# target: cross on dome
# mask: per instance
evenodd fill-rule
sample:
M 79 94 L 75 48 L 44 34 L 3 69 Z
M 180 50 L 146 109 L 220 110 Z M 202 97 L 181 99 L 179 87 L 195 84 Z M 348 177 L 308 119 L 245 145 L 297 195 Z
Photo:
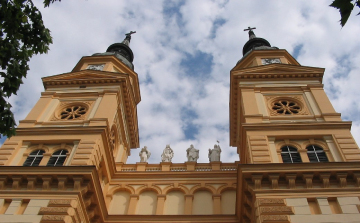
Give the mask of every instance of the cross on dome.
M 248 29 L 244 29 L 244 31 L 250 31 L 248 32 L 249 34 L 249 39 L 252 39 L 256 37 L 253 31 L 253 30 L 257 28 L 255 27 L 251 28 L 249 25 Z

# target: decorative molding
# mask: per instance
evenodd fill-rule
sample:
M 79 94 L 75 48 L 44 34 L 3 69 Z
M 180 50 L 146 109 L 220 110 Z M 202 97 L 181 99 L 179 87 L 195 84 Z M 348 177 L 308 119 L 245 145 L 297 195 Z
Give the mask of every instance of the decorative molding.
M 55 200 L 50 200 L 48 206 L 50 207 L 57 206 L 57 207 L 61 206 L 70 207 L 75 207 L 77 206 L 77 202 L 75 200 L 67 199 L 53 199 Z
M 285 205 L 285 203 L 284 199 L 268 198 L 264 198 L 266 199 L 259 199 L 258 201 L 260 206 L 269 205 Z
M 82 102 L 76 101 L 64 101 L 60 103 L 58 107 L 55 111 L 51 119 L 51 121 L 60 121 L 79 120 L 85 120 L 88 114 L 90 109 L 94 102 L 95 101 L 80 101 Z M 67 118 L 67 116 L 61 116 L 61 112 L 62 114 L 63 112 L 67 112 L 71 117 L 72 118 Z M 80 108 L 74 111 L 73 112 L 73 107 L 78 107 Z M 83 108 L 81 111 L 77 111 L 81 108 Z M 71 109 L 71 111 L 65 111 L 69 109 Z
M 322 78 L 323 76 L 323 74 L 317 73 L 290 73 L 291 71 L 283 72 L 285 73 L 280 74 L 275 72 L 275 74 L 273 73 L 269 74 L 271 73 L 243 73 L 240 75 L 236 75 L 235 78 L 238 79 L 275 79 L 294 78 Z
M 38 214 L 41 215 L 73 215 L 74 213 L 74 209 L 70 207 L 41 207 Z
M 283 222 L 286 223 L 290 222 L 289 216 L 285 215 L 262 215 L 261 218 L 261 222 L 264 223 L 270 223 L 274 222 L 281 223 Z
M 294 214 L 293 208 L 292 207 L 284 206 L 271 206 L 267 207 L 260 207 L 259 210 L 260 214 Z
M 283 95 L 272 95 L 270 96 L 265 96 L 265 99 L 267 103 L 267 107 L 269 112 L 271 116 L 280 116 L 289 115 L 287 116 L 296 115 L 309 115 L 310 113 L 307 107 L 304 99 L 302 95 L 296 95 L 298 96 L 290 95 L 285 96 Z M 282 111 L 284 112 L 280 113 L 278 113 Z
M 106 64 L 89 64 L 86 69 L 90 70 L 94 70 L 101 71 L 104 69 L 105 65 Z
M 66 215 L 43 215 L 43 217 L 42 217 L 40 222 L 43 223 L 52 222 L 56 221 L 54 222 L 71 222 L 71 217 Z

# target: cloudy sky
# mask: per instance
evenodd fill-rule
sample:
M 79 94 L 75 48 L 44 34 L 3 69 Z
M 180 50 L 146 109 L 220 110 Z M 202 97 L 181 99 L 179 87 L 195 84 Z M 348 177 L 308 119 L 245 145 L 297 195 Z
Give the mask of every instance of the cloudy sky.
M 170 144 L 175 153 L 173 162 L 185 162 L 187 149 L 191 143 L 201 152 L 199 162 L 208 162 L 207 150 L 219 140 L 223 152 L 221 158 L 222 162 L 232 162 L 239 159 L 235 148 L 229 146 L 229 72 L 242 56 L 242 47 L 248 39 L 248 34 L 242 30 L 249 26 L 256 27 L 255 34 L 266 39 L 274 46 L 285 49 L 297 59 L 301 65 L 326 68 L 324 80 L 325 89 L 337 112 L 342 113 L 343 120 L 353 120 L 352 132 L 356 141 L 360 143 L 360 95 L 359 91 L 360 79 L 360 16 L 356 16 L 357 8 L 344 28 L 339 27 L 339 12 L 329 6 L 331 0 L 304 1 L 300 0 L 284 1 L 275 1 L 252 0 L 241 1 L 211 0 L 167 1 L 155 0 L 150 1 L 98 0 L 61 0 L 44 9 L 42 5 L 43 0 L 33 0 L 42 13 L 45 26 L 51 30 L 53 41 L 48 54 L 33 57 L 30 63 L 30 71 L 17 96 L 10 98 L 17 121 L 24 119 L 39 98 L 43 88 L 41 77 L 70 72 L 81 57 L 103 52 L 113 43 L 123 41 L 125 33 L 131 30 L 136 31 L 131 41 L 131 47 L 135 55 L 134 64 L 139 77 L 142 101 L 138 104 L 138 115 L 141 147 L 146 145 L 152 153 L 149 163 L 160 163 L 160 155 L 166 144 Z M 137 163 L 139 148 L 133 151 L 128 163 Z

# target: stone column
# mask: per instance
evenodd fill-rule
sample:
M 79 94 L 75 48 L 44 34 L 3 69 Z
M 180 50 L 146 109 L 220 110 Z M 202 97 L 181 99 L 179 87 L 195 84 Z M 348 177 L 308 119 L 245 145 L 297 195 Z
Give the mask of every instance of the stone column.
M 194 195 L 185 195 L 185 203 L 184 214 L 186 215 L 190 215 L 192 214 L 192 210 L 193 202 Z
M 52 154 L 50 153 L 45 153 L 44 152 L 43 157 L 40 163 L 39 162 L 39 166 L 46 166 Z
M 221 214 L 221 195 L 219 194 L 214 195 L 212 196 L 213 198 L 213 214 Z
M 166 198 L 166 195 L 157 195 L 157 202 L 156 215 L 163 215 L 164 211 L 164 206 Z
M 130 195 L 130 199 L 129 203 L 128 212 L 127 214 L 131 215 L 135 214 L 136 210 L 137 203 L 139 198 L 139 195 Z
M 301 157 L 301 159 L 303 163 L 307 163 L 310 162 L 307 154 L 307 149 L 299 149 L 298 151 Z

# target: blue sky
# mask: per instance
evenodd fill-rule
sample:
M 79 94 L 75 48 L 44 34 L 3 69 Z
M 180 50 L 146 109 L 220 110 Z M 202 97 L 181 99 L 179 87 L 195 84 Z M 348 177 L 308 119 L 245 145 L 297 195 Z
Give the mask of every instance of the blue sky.
M 207 151 L 219 140 L 223 152 L 221 160 L 225 162 L 232 162 L 239 159 L 235 148 L 229 146 L 228 118 L 229 86 L 229 72 L 242 56 L 242 48 L 248 38 L 248 34 L 242 30 L 249 26 L 256 27 L 255 34 L 268 40 L 272 45 L 288 51 L 303 65 L 326 68 L 324 80 L 325 89 L 337 112 L 341 112 L 344 119 L 353 121 L 353 134 L 356 140 L 360 142 L 359 92 L 360 74 L 360 16 L 352 15 L 344 28 L 339 25 L 339 14 L 335 9 L 328 7 L 331 1 L 320 0 L 316 1 L 264 1 L 258 0 L 236 1 L 215 0 L 179 1 L 108 0 L 106 1 L 84 0 L 56 2 L 46 9 L 41 8 L 42 0 L 36 0 L 35 4 L 41 9 L 45 25 L 52 31 L 53 43 L 48 54 L 35 56 L 30 63 L 30 71 L 17 96 L 10 98 L 17 121 L 25 118 L 40 96 L 43 89 L 41 77 L 69 72 L 82 56 L 86 56 L 105 51 L 110 44 L 123 41 L 124 34 L 131 30 L 137 30 L 131 41 L 131 47 L 135 56 L 134 60 L 135 70 L 139 76 L 142 99 L 138 106 L 138 115 L 141 147 L 146 146 L 152 153 L 149 163 L 160 163 L 160 154 L 168 143 L 176 152 L 172 162 L 184 162 L 186 158 L 186 150 L 192 143 L 200 152 L 199 162 L 208 162 Z M 132 152 L 129 163 L 139 162 L 138 149 Z

